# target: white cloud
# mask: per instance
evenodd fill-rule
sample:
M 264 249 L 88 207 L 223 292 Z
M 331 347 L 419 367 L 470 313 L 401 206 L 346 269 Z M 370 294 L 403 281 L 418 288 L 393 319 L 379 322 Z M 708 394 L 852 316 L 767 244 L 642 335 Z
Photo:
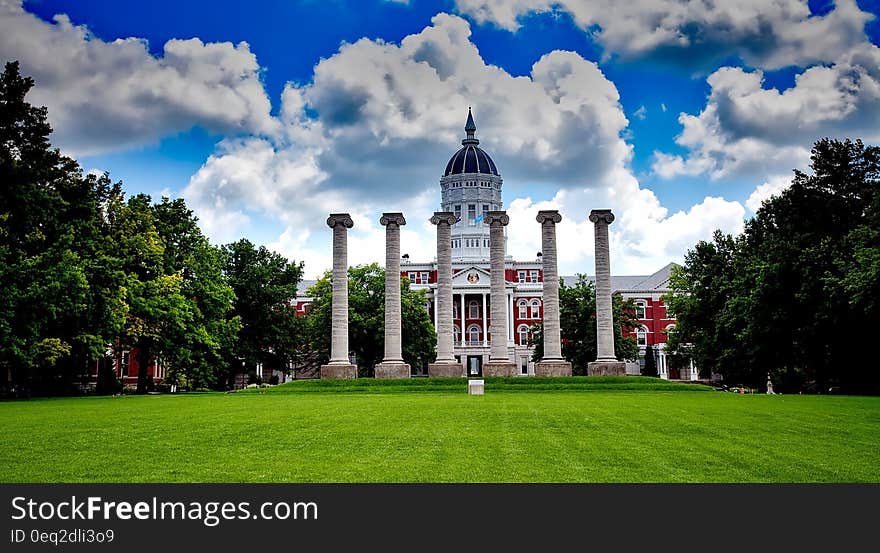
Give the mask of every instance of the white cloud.
M 680 114 L 679 121 L 684 128 L 675 141 L 688 151 L 686 156 L 656 152 L 653 169 L 660 176 L 708 174 L 715 179 L 735 174 L 762 176 L 785 173 L 795 168 L 803 168 L 809 163 L 809 151 L 814 141 L 825 136 L 861 138 L 867 141 L 880 141 L 880 48 L 872 45 L 862 45 L 846 53 L 834 65 L 810 67 L 797 75 L 794 86 L 784 91 L 763 87 L 763 73 L 759 70 L 749 72 L 741 68 L 723 67 L 707 78 L 711 89 L 706 106 L 698 115 Z
M 93 153 L 143 144 L 198 125 L 227 134 L 181 194 L 195 210 L 205 231 L 219 243 L 239 238 L 250 228 L 276 225 L 283 229 L 271 246 L 294 259 L 306 261 L 306 274 L 314 277 L 330 266 L 330 232 L 324 223 L 328 212 L 351 211 L 356 226 L 350 231 L 349 261 L 353 264 L 384 261 L 384 230 L 377 222 L 382 211 L 404 211 L 410 223 L 402 231 L 402 249 L 415 260 L 434 258 L 434 227 L 426 221 L 438 205 L 438 176 L 461 137 L 465 106 L 474 106 L 479 134 L 509 183 L 554 186 L 560 190 L 547 202 L 508 197 L 512 219 L 510 253 L 529 260 L 540 247 L 534 213 L 540 206 L 558 206 L 567 217 L 560 227 L 561 265 L 568 272 L 591 272 L 592 226 L 585 218 L 592 207 L 611 206 L 620 217 L 612 231 L 617 271 L 650 272 L 682 252 L 696 233 L 717 224 L 730 231 L 738 204 L 710 198 L 687 212 L 669 216 L 651 191 L 640 188 L 628 167 L 633 151 L 624 138 L 628 125 L 616 88 L 595 64 L 572 52 L 554 51 L 537 60 L 528 76 L 515 77 L 498 67 L 486 64 L 470 37 L 470 26 L 461 18 L 439 13 L 427 28 L 394 44 L 365 39 L 341 46 L 339 52 L 316 65 L 312 83 L 286 86 L 279 116 L 273 119 L 256 58 L 245 43 L 206 44 L 198 39 L 167 41 L 161 57 L 152 56 L 139 39 L 104 41 L 59 15 L 49 24 L 22 10 L 20 2 L 0 1 L 0 54 L 21 60 L 24 71 L 38 82 L 29 100 L 48 105 L 57 134 L 52 139 L 73 154 Z
M 860 10 L 854 0 L 839 0 L 830 12 L 822 16 L 812 16 L 806 1 L 797 0 L 752 0 L 733 2 L 683 2 L 679 0 L 646 0 L 622 2 L 611 0 L 456 0 L 457 9 L 480 22 L 491 22 L 510 31 L 517 31 L 523 16 L 535 13 L 558 11 L 570 14 L 576 25 L 593 36 L 606 50 L 606 55 L 619 55 L 623 57 L 649 56 L 690 67 L 703 65 L 732 56 L 738 56 L 752 66 L 773 69 L 794 65 L 805 65 L 833 60 L 857 44 L 865 42 L 864 25 L 874 16 Z
M 279 125 L 270 115 L 271 106 L 260 79 L 260 68 L 247 43 L 204 43 L 197 38 L 167 41 L 159 58 L 151 55 L 144 40 L 135 37 L 107 42 L 92 35 L 86 27 L 74 25 L 66 15 L 56 15 L 51 24 L 23 10 L 20 0 L 0 0 L 0 58 L 20 60 L 23 73 L 33 77 L 36 83 L 28 98 L 31 103 L 48 106 L 50 122 L 55 130 L 52 142 L 73 155 L 92 154 L 155 142 L 160 138 L 198 126 L 221 133 L 272 133 Z
M 281 118 L 285 125 L 280 137 L 226 140 L 182 192 L 204 222 L 208 232 L 218 240 L 229 240 L 241 232 L 234 224 L 257 221 L 261 213 L 287 226 L 287 236 L 277 244 L 293 254 L 305 244 L 291 236 L 295 227 L 308 230 L 312 240 L 323 241 L 330 233 L 322 223 L 329 211 L 352 211 L 358 218 L 352 232 L 352 262 L 382 259 L 383 238 L 375 221 L 382 210 L 403 210 L 411 222 L 401 237 L 412 258 L 433 258 L 433 229 L 426 221 L 439 202 L 437 179 L 461 138 L 466 106 L 473 104 L 483 144 L 510 178 L 595 187 L 611 186 L 610 174 L 628 163 L 632 148 L 619 136 L 627 124 L 615 87 L 594 64 L 571 52 L 551 52 L 535 63 L 530 77 L 514 77 L 497 67 L 486 64 L 469 38 L 471 29 L 462 18 L 440 14 L 422 32 L 405 38 L 399 45 L 364 39 L 342 46 L 338 53 L 316 65 L 313 82 L 303 86 L 288 85 L 283 94 Z M 416 239 L 413 233 L 419 226 L 428 239 Z M 588 173 L 590 182 L 580 181 Z
M 640 106 L 640 107 L 633 112 L 633 116 L 637 118 L 637 119 L 644 120 L 647 116 L 647 108 L 643 105 Z
M 780 175 L 772 177 L 760 185 L 753 191 L 745 202 L 747 207 L 754 213 L 756 213 L 764 201 L 772 197 L 777 195 L 789 187 L 791 183 L 791 176 Z
M 651 190 L 641 188 L 632 176 L 621 175 L 619 186 L 599 190 L 581 189 L 560 190 L 550 201 L 533 201 L 530 197 L 513 200 L 508 210 L 511 220 L 508 230 L 508 252 L 518 259 L 530 259 L 540 248 L 539 226 L 534 221 L 538 211 L 542 209 L 559 209 L 564 219 L 557 227 L 560 273 L 565 274 L 594 273 L 594 225 L 588 219 L 589 210 L 597 208 L 611 208 L 617 217 L 610 228 L 612 270 L 616 274 L 644 274 L 653 272 L 671 261 L 681 262 L 684 253 L 698 241 L 709 238 L 716 228 L 728 233 L 742 232 L 745 211 L 740 203 L 709 196 L 687 210 L 670 214 Z

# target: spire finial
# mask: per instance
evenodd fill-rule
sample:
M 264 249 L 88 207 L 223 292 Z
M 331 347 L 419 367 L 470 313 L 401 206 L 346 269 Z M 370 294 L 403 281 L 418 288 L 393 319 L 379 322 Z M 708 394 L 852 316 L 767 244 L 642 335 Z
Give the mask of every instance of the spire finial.
M 476 126 L 472 114 L 471 108 L 469 105 L 468 111 L 468 115 L 465 128 L 466 133 L 467 137 L 462 143 L 463 145 L 468 143 L 473 144 L 478 144 L 479 142 L 475 137 Z

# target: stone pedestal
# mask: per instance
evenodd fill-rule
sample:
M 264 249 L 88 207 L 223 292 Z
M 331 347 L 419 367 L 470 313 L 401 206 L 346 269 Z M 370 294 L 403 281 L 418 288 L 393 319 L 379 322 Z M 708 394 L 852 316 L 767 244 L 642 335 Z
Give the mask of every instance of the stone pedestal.
M 384 361 L 377 365 L 374 370 L 374 376 L 378 379 L 392 379 L 411 378 L 411 370 L 410 365 L 402 362 L 386 362 Z
M 477 380 L 468 380 L 468 395 L 484 395 L 485 388 L 485 384 L 484 380 L 481 379 Z
M 357 366 L 353 364 L 337 363 L 332 363 L 321 366 L 320 371 L 320 379 L 356 379 L 358 376 L 358 371 Z
M 624 362 L 616 361 L 596 361 L 588 363 L 588 376 L 626 376 L 626 365 Z
M 507 361 L 502 361 L 491 360 L 482 366 L 483 376 L 488 377 L 511 377 L 516 375 L 517 368 L 515 363 Z
M 428 366 L 428 376 L 431 378 L 460 378 L 465 376 L 464 366 L 460 363 L 450 362 L 436 363 L 430 363 Z
M 572 364 L 564 360 L 543 360 L 535 364 L 535 375 L 541 377 L 557 377 L 572 376 Z

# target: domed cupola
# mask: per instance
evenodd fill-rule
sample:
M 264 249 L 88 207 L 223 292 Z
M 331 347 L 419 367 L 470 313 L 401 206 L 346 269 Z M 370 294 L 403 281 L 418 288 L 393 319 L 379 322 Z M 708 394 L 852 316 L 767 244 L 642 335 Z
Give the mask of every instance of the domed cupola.
M 479 140 L 475 138 L 476 127 L 470 107 L 465 128 L 467 138 L 462 140 L 462 148 L 457 151 L 450 159 L 445 170 L 444 176 L 456 174 L 475 173 L 499 175 L 496 167 L 490 156 L 482 149 L 478 147 Z
M 465 261 L 475 261 L 489 259 L 489 229 L 486 216 L 489 211 L 501 210 L 503 206 L 501 194 L 503 180 L 494 162 L 486 152 L 478 147 L 479 141 L 475 137 L 476 127 L 472 113 L 469 107 L 465 130 L 467 137 L 462 141 L 462 147 L 451 158 L 447 164 L 444 174 L 440 177 L 441 195 L 441 210 L 454 213 L 458 222 L 452 226 L 452 254 L 454 260 Z

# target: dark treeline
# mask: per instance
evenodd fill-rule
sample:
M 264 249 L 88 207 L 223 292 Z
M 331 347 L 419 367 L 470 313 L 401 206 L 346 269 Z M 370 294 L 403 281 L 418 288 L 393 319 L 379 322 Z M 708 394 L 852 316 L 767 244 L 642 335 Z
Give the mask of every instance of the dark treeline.
M 857 141 L 823 139 L 813 145 L 810 175 L 796 170 L 790 188 L 766 201 L 739 237 L 716 232 L 712 241 L 699 243 L 686 255 L 684 267 L 674 272 L 671 284 L 673 292 L 666 300 L 678 319 L 675 331 L 671 335 L 671 348 L 680 355 L 692 356 L 706 376 L 710 372 L 721 374 L 728 383 L 764 386 L 769 374 L 779 391 L 877 393 L 880 379 L 872 338 L 880 322 L 880 148 Z
M 32 106 L 24 100 L 34 81 L 19 74 L 18 63 L 7 63 L 0 80 L 0 349 L 0 382 L 39 393 L 73 393 L 76 383 L 91 371 L 98 360 L 132 349 L 139 357 L 138 392 L 148 391 L 147 366 L 159 360 L 168 370 L 166 381 L 188 388 L 228 388 L 235 374 L 252 370 L 260 362 L 284 368 L 302 349 L 295 310 L 290 306 L 302 274 L 302 265 L 244 240 L 221 247 L 210 244 L 183 200 L 163 198 L 157 203 L 143 193 L 126 198 L 121 183 L 112 183 L 108 175 L 84 174 L 78 163 L 50 146 L 46 108 Z M 98 379 L 99 392 L 115 392 L 121 387 L 110 365 L 106 364 Z

